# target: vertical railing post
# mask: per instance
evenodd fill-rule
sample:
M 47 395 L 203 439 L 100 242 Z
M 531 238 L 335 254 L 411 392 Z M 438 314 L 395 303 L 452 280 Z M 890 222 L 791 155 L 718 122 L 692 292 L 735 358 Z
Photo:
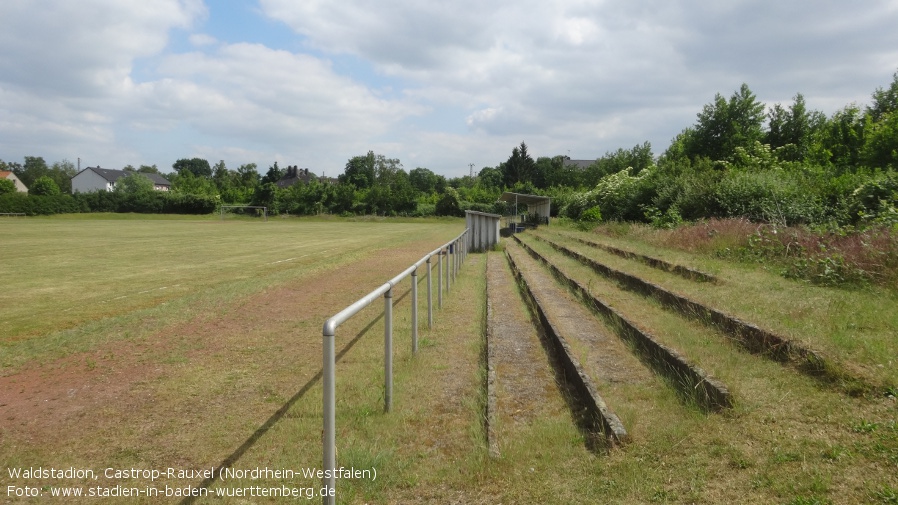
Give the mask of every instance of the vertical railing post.
M 427 295 L 428 317 L 428 329 L 432 329 L 433 325 L 432 295 L 432 284 L 431 269 L 432 271 L 431 257 L 428 257 L 426 261 L 427 269 Z
M 411 305 L 411 313 L 412 319 L 411 323 L 412 329 L 412 350 L 413 354 L 416 354 L 418 349 L 418 303 L 417 280 L 417 268 L 411 272 L 411 280 L 412 284 L 411 291 L 412 298 Z
M 456 280 L 456 276 L 458 261 L 459 254 L 458 249 L 458 242 L 457 240 L 453 243 L 454 259 L 453 257 L 451 276 L 452 274 L 452 281 L 455 282 Z
M 384 322 L 385 326 L 384 335 L 384 343 L 385 397 L 384 412 L 390 412 L 392 407 L 392 326 L 392 286 L 384 295 L 385 304 L 384 315 Z
M 447 249 L 446 277 L 446 291 L 448 295 L 451 291 L 452 276 L 451 269 L 453 256 L 452 253 L 452 245 L 451 242 Z
M 336 468 L 335 425 L 335 338 L 334 334 L 328 335 L 326 331 L 323 335 L 323 431 L 322 437 L 323 449 L 323 468 L 328 469 Z M 331 472 L 323 480 L 323 486 L 328 490 L 335 488 L 335 475 Z M 323 499 L 323 505 L 334 505 L 335 498 L 326 493 Z
M 442 248 L 437 255 L 439 255 L 438 266 L 438 305 L 441 310 L 443 306 L 443 287 L 442 289 L 443 281 L 443 253 Z

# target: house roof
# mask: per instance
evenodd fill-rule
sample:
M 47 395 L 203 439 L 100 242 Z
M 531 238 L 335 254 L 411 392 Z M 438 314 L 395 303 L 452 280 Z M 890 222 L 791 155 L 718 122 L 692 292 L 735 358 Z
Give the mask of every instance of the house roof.
M 114 183 L 119 179 L 134 172 L 127 172 L 122 170 L 110 169 L 106 169 L 99 167 L 88 167 L 72 177 L 75 177 L 87 170 L 90 170 L 98 174 L 109 182 Z M 171 182 L 160 175 L 155 173 L 137 172 L 147 177 L 157 185 L 166 186 L 171 186 Z
M 0 171 L 0 178 L 8 178 L 9 175 L 14 173 L 10 171 Z
M 522 194 L 511 192 L 503 192 L 498 201 L 513 203 L 517 202 L 517 203 L 530 205 L 531 204 L 540 204 L 548 202 L 551 202 L 551 198 L 544 196 L 526 194 Z
M 288 166 L 285 175 L 280 179 L 276 183 L 278 187 L 283 188 L 289 187 L 298 182 L 309 183 L 314 176 L 308 169 L 302 169 L 297 166 Z

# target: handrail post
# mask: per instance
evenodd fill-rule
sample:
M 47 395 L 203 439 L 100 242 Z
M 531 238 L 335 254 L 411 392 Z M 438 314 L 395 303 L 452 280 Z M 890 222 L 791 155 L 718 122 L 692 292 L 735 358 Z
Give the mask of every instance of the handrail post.
M 452 276 L 451 271 L 452 261 L 453 257 L 452 252 L 452 245 L 451 242 L 447 249 L 446 275 L 446 292 L 448 295 L 451 291 Z
M 323 420 L 323 466 L 325 470 L 336 468 L 335 423 L 335 338 L 334 334 L 328 335 L 326 331 L 323 335 Z M 335 475 L 331 472 L 323 480 L 323 486 L 328 490 L 335 488 Z M 335 497 L 328 492 L 323 497 L 323 505 L 334 505 Z
M 443 253 L 442 248 L 437 255 L 439 255 L 438 266 L 438 305 L 441 310 L 443 306 L 443 287 L 442 289 L 443 281 L 442 283 L 443 275 Z
M 384 355 L 385 385 L 385 397 L 384 412 L 390 412 L 392 407 L 392 326 L 392 286 L 384 295 L 385 304 L 384 315 L 385 328 L 384 333 Z
M 417 268 L 411 272 L 411 280 L 412 284 L 411 291 L 412 298 L 411 303 L 411 315 L 412 319 L 411 323 L 412 329 L 412 353 L 416 355 L 418 348 L 418 304 L 417 281 Z
M 427 294 L 428 316 L 428 329 L 432 329 L 433 325 L 432 295 L 432 284 L 431 271 L 432 269 L 431 258 L 429 255 L 426 261 L 427 269 Z
M 453 244 L 454 257 L 452 264 L 452 272 L 453 282 L 455 282 L 457 278 L 458 262 L 459 257 L 458 244 L 458 239 Z

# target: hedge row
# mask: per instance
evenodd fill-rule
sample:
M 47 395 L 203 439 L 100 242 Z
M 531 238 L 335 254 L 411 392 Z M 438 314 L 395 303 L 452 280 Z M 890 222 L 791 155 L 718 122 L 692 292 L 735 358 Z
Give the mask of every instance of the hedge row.
M 27 215 L 46 215 L 68 213 L 113 212 L 184 214 L 208 214 L 214 212 L 217 207 L 217 199 L 209 196 L 161 192 L 140 193 L 128 195 L 123 193 L 101 191 L 97 192 L 40 196 L 21 193 L 11 193 L 0 195 L 0 213 L 23 213 Z

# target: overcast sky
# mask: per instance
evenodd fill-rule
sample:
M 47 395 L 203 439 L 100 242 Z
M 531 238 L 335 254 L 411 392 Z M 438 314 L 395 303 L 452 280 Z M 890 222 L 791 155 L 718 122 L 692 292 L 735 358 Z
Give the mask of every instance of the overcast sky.
M 697 113 L 719 93 L 729 97 L 745 81 L 762 102 L 788 104 L 799 91 L 811 106 L 829 115 L 853 101 L 866 106 L 874 89 L 889 86 L 898 67 L 898 0 L 830 1 L 690 0 L 384 0 L 377 2 L 357 0 L 1 0 L 0 5 L 0 159 L 22 163 L 24 156 L 42 156 L 49 164 L 62 159 L 110 168 L 154 163 L 166 173 L 178 158 L 202 157 L 213 163 L 224 159 L 230 169 L 255 161 L 263 173 L 275 161 L 336 177 L 350 157 L 371 151 L 401 160 L 406 170 L 422 166 L 451 178 L 501 162 L 524 140 L 534 157 L 568 154 L 575 159 L 594 159 L 610 151 L 650 141 L 657 156 L 678 132 L 694 123 Z

